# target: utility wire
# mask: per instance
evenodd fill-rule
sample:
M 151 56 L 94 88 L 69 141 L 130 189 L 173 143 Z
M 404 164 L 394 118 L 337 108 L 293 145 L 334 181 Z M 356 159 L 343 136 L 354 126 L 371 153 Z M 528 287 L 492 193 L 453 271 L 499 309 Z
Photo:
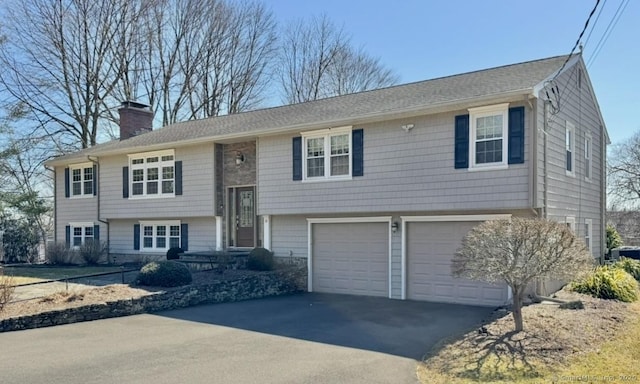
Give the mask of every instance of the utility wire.
M 616 25 L 629 2 L 629 0 L 622 0 L 609 24 L 606 29 L 596 47 L 593 54 L 588 61 L 587 66 L 588 67 L 593 63 L 611 34 Z
M 598 22 L 604 8 L 605 8 L 607 1 L 608 0 L 604 0 L 603 3 L 603 5 L 601 6 L 597 16 L 587 37 L 583 45 L 583 49 L 586 48 L 586 47 L 595 28 Z
M 588 26 L 590 21 L 596 10 L 600 2 L 600 0 L 596 0 L 596 3 L 590 13 L 580 34 L 569 55 L 553 78 L 551 79 L 554 80 L 560 74 L 565 67 L 568 62 L 571 58 L 575 50 L 578 46 Z

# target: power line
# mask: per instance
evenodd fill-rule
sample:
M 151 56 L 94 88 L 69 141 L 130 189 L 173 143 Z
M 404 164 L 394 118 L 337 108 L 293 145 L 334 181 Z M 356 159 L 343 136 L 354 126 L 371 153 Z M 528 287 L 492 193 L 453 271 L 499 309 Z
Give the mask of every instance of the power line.
M 584 45 L 585 49 L 595 28 L 598 22 L 604 8 L 605 8 L 607 1 L 608 0 L 604 0 L 603 3 L 602 7 L 600 7 L 600 9 L 596 18 L 588 35 L 583 45 Z
M 611 34 L 616 25 L 629 2 L 629 0 L 622 0 L 609 24 L 595 48 L 593 54 L 588 61 L 587 66 L 588 67 L 593 63 Z
M 552 80 L 556 78 L 562 71 L 565 67 L 568 62 L 571 58 L 575 50 L 578 46 L 588 26 L 590 21 L 596 10 L 600 2 L 600 0 L 596 0 L 596 3 L 590 13 L 580 34 L 569 55 L 563 64 L 558 71 L 554 76 Z

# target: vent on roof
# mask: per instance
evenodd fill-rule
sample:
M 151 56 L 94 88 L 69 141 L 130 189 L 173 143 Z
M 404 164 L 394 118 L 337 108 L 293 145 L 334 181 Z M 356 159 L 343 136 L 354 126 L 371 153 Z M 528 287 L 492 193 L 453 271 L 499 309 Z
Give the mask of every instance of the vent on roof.
M 119 128 L 120 126 L 120 140 L 124 140 L 151 131 L 154 115 L 149 106 L 144 104 L 132 101 L 123 101 L 120 108 L 118 110 L 120 117 Z

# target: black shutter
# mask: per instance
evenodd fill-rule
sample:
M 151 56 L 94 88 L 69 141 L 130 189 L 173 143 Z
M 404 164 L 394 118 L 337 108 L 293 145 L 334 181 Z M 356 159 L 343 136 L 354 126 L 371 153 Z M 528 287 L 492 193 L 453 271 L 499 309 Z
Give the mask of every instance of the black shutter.
M 458 169 L 469 168 L 469 114 L 465 115 L 459 115 L 455 117 L 455 168 Z
M 71 244 L 71 229 L 70 225 L 67 225 L 65 228 L 65 243 L 67 248 L 70 248 Z
M 302 180 L 302 137 L 294 137 L 292 141 L 293 157 L 293 181 Z
M 97 182 L 98 178 L 97 171 L 97 165 L 94 164 L 93 167 L 93 194 L 94 196 L 97 195 L 97 187 L 98 183 Z
M 182 180 L 182 161 L 175 161 L 175 195 L 182 195 L 183 193 Z
M 129 166 L 124 166 L 122 172 L 122 188 L 123 198 L 128 198 L 129 196 Z
M 509 109 L 508 122 L 508 164 L 515 164 L 524 163 L 525 127 L 524 128 L 525 121 L 524 117 L 525 115 L 525 111 L 524 107 L 515 107 Z
M 134 231 L 133 235 L 134 237 L 133 242 L 134 246 L 134 250 L 140 250 L 140 224 L 134 224 Z
M 188 224 L 184 223 L 182 224 L 181 225 L 180 231 L 181 241 L 181 247 L 184 252 L 188 251 Z
M 65 183 L 64 187 L 65 193 L 65 197 L 68 198 L 70 197 L 70 176 L 69 172 L 70 172 L 69 168 L 65 168 L 64 173 L 64 183 Z
M 363 176 L 363 129 L 357 129 L 352 131 L 352 176 Z
M 94 225 L 94 239 L 95 241 L 99 241 L 100 239 L 100 226 L 98 225 Z

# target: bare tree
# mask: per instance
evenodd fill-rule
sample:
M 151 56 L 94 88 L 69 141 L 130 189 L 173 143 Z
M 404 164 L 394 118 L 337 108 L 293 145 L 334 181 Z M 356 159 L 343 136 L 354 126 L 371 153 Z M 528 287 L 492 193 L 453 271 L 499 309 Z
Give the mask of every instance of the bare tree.
M 513 295 L 513 304 L 512 311 L 516 331 L 523 331 L 522 305 L 525 292 L 529 284 L 540 278 L 565 280 L 574 278 L 582 272 L 588 271 L 593 265 L 594 260 L 583 242 L 575 237 L 572 231 L 566 226 L 560 223 L 539 219 L 512 218 L 511 220 L 497 220 L 484 222 L 470 231 L 464 239 L 453 260 L 452 271 L 455 276 L 492 283 L 504 282 L 510 287 Z
M 350 37 L 324 15 L 307 21 L 301 20 L 289 25 L 284 31 L 281 42 L 278 74 L 284 102 L 291 103 L 301 102 L 388 86 L 398 81 L 392 71 L 383 67 L 378 60 L 369 56 L 361 49 L 357 50 L 352 47 Z
M 384 68 L 379 59 L 369 56 L 363 49 L 355 50 L 349 46 L 340 50 L 335 59 L 334 64 L 329 67 L 327 86 L 329 94 L 334 95 L 341 95 L 374 89 L 392 85 L 398 82 L 398 76 L 394 74 L 391 69 Z
M 237 113 L 254 107 L 261 101 L 269 75 L 267 70 L 274 57 L 276 36 L 273 14 L 260 3 L 247 1 L 242 2 L 186 0 L 160 0 L 142 17 L 140 27 L 135 33 L 135 43 L 128 46 L 127 59 L 122 61 L 122 73 L 129 74 L 122 78 L 125 83 L 121 88 L 123 98 L 138 98 L 141 94 L 148 100 L 164 125 L 183 120 L 215 116 L 226 113 Z
M 276 35 L 273 15 L 261 3 L 248 1 L 214 0 L 155 0 L 144 2 L 133 2 L 126 0 L 36 0 L 29 2 L 11 1 L 6 6 L 6 42 L 0 46 L 0 83 L 10 94 L 9 107 L 26 109 L 25 119 L 31 119 L 32 131 L 24 133 L 33 138 L 35 134 L 52 139 L 60 152 L 93 146 L 101 139 L 116 136 L 114 123 L 118 120 L 117 107 L 122 100 L 137 100 L 149 102 L 163 125 L 182 120 L 215 116 L 222 113 L 236 113 L 256 106 L 262 100 L 275 50 Z
M 27 2 L 12 1 L 5 11 L 10 22 L 6 23 L 7 40 L 0 52 L 0 65 L 4 68 L 0 75 L 0 82 L 11 95 L 15 103 L 27 108 L 36 128 L 44 136 L 66 138 L 70 144 L 85 148 L 96 144 L 100 129 L 104 123 L 105 111 L 113 106 L 105 104 L 110 98 L 122 75 L 119 71 L 118 62 L 113 56 L 119 49 L 136 20 L 137 10 L 133 9 L 134 2 L 123 0 L 36 0 Z
M 609 194 L 613 199 L 612 203 L 617 203 L 622 206 L 628 208 L 632 208 L 637 207 L 640 202 L 640 132 L 636 132 L 629 140 L 615 146 L 611 153 L 614 154 L 608 161 L 608 176 L 607 185 L 609 190 Z

